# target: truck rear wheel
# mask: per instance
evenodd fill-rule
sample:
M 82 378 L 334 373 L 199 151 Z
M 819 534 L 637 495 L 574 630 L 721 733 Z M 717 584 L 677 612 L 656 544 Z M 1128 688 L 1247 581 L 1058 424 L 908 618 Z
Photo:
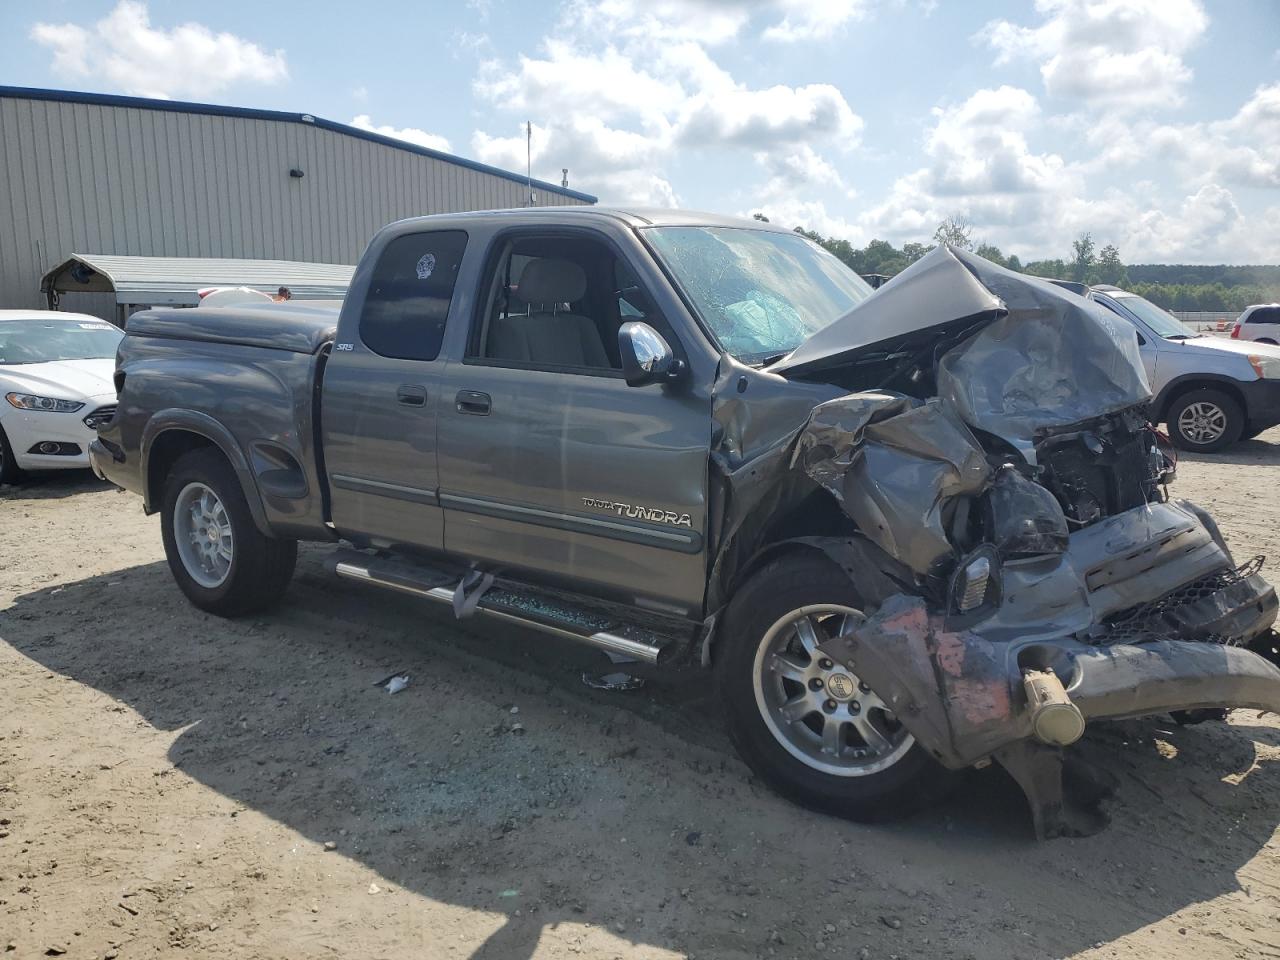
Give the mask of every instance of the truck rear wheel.
M 278 601 L 289 584 L 296 563 L 297 541 L 266 537 L 257 529 L 235 471 L 218 450 L 205 449 L 188 452 L 177 461 L 164 484 L 162 512 L 162 534 L 168 564 L 179 587 L 196 607 L 219 616 L 234 617 L 263 609 Z
M 822 657 L 816 648 L 827 638 L 855 627 L 863 618 L 863 604 L 846 574 L 817 554 L 797 553 L 771 562 L 739 589 L 727 611 L 716 648 L 716 680 L 733 744 L 752 770 L 777 791 L 804 804 L 853 820 L 874 821 L 904 816 L 940 794 L 947 775 L 906 730 L 883 701 L 851 671 Z

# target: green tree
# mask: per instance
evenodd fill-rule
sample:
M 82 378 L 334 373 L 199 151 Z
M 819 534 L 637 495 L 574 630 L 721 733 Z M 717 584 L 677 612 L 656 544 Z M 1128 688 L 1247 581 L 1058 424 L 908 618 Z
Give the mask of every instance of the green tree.
M 1072 242 L 1074 254 L 1070 270 L 1070 278 L 1079 282 L 1087 282 L 1091 271 L 1096 261 L 1095 246 L 1091 233 L 1085 232 Z
M 1034 276 L 1057 279 L 1068 279 L 1067 265 L 1060 259 L 1053 260 L 1043 260 L 1027 262 L 1022 271 Z
M 918 260 L 931 250 L 934 249 L 934 245 L 928 245 L 912 242 L 903 244 L 902 255 L 908 264 L 916 262 Z
M 1001 266 L 1008 266 L 1008 262 L 998 247 L 986 242 L 979 244 L 976 250 L 977 255 L 993 262 Z
M 968 219 L 961 216 L 950 216 L 941 222 L 936 230 L 933 238 L 935 242 L 940 244 L 945 243 L 962 249 L 973 250 L 972 227 Z
M 1114 245 L 1108 244 L 1102 248 L 1094 272 L 1094 282 L 1125 287 L 1128 281 L 1124 264 L 1120 260 L 1119 251 Z

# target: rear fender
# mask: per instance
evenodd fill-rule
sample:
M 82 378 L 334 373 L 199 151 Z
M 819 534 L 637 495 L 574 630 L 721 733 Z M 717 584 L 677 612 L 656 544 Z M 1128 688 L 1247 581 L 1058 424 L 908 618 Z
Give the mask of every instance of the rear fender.
M 274 536 L 267 520 L 261 495 L 246 456 L 228 429 L 213 417 L 196 411 L 174 408 L 159 411 L 152 416 L 144 429 L 140 446 L 143 475 L 145 480 L 144 509 L 149 514 L 157 511 L 163 495 L 161 487 L 164 478 L 151 479 L 151 457 L 157 441 L 166 433 L 182 432 L 202 437 L 212 443 L 223 455 L 232 466 L 240 483 L 256 527 L 265 536 Z

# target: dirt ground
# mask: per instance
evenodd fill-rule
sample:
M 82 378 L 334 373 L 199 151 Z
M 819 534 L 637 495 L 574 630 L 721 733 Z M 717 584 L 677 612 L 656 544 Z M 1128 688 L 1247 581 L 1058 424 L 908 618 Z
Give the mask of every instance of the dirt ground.
M 0 957 L 146 957 L 175 954 L 223 958 L 838 957 L 852 958 L 1280 957 L 1280 721 L 1238 711 L 1228 723 L 1179 728 L 1155 720 L 1096 726 L 1079 748 L 1121 779 L 1107 830 L 1088 839 L 1034 843 L 1021 795 L 997 769 L 964 775 L 949 803 L 892 826 L 858 825 L 798 809 L 757 784 L 725 740 L 702 675 L 657 675 L 638 693 L 589 691 L 579 677 L 604 659 L 543 636 L 483 623 L 459 625 L 434 607 L 327 577 L 321 549 L 306 549 L 285 606 L 253 621 L 226 622 L 200 614 L 181 598 L 162 559 L 158 519 L 142 517 L 139 501 L 79 475 L 36 479 L 0 497 Z M 1280 429 L 1214 459 L 1184 459 L 1174 491 L 1215 512 L 1239 559 L 1261 552 L 1280 559 Z M 392 697 L 373 684 L 399 670 L 412 675 L 408 689 Z

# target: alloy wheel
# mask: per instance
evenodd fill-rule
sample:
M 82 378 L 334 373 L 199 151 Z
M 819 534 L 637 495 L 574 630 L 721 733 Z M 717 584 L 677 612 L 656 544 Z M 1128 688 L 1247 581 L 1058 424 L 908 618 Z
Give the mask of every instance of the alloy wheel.
M 1197 401 L 1186 406 L 1179 415 L 1177 423 L 1179 430 L 1185 438 L 1193 443 L 1205 445 L 1217 441 L 1227 430 L 1227 413 L 1215 403 L 1208 401 Z
M 824 773 L 847 777 L 866 776 L 886 769 L 904 758 L 915 742 L 890 709 L 852 670 L 823 656 L 818 648 L 829 638 L 848 635 L 864 618 L 860 611 L 840 605 L 814 605 L 789 612 L 772 625 L 761 640 L 752 669 L 756 703 L 768 728 L 783 748 L 807 766 Z
M 234 535 L 229 516 L 224 505 L 212 488 L 200 482 L 191 482 L 181 490 L 174 505 L 173 520 L 174 540 L 184 567 L 189 575 L 201 586 L 211 589 L 221 586 L 229 575 L 234 555 Z

